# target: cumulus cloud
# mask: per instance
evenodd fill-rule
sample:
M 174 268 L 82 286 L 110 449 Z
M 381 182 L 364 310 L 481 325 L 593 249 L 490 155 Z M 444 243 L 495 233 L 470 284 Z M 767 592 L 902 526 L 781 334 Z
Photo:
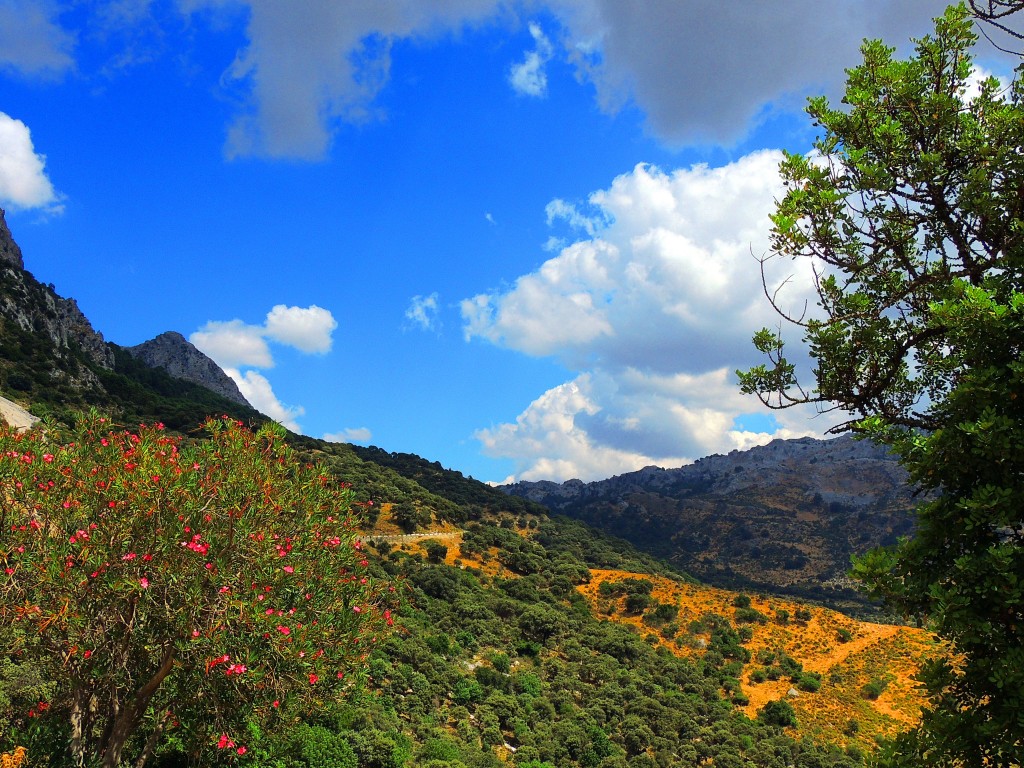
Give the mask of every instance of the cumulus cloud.
M 243 367 L 270 368 L 274 365 L 273 357 L 264 338 L 265 331 L 262 327 L 248 324 L 238 319 L 227 321 L 210 321 L 188 337 L 191 343 L 225 369 Z
M 644 164 L 616 178 L 610 188 L 593 193 L 588 203 L 600 211 L 605 224 L 591 237 L 570 244 L 535 272 L 519 277 L 508 292 L 477 295 L 460 303 L 466 338 L 477 337 L 533 355 L 554 355 L 569 365 L 598 356 L 609 365 L 667 371 L 719 366 L 735 359 L 736 349 L 747 347 L 752 326 L 772 322 L 764 300 L 756 255 L 767 252 L 768 216 L 783 191 L 777 170 L 782 154 L 776 151 L 759 151 L 718 169 L 700 165 L 668 173 Z M 780 283 L 790 272 L 783 270 L 768 275 L 772 284 Z M 808 289 L 810 284 L 799 277 L 790 289 Z
M 282 404 L 273 391 L 271 384 L 267 378 L 258 372 L 250 370 L 242 372 L 234 368 L 228 368 L 224 371 L 234 380 L 243 396 L 254 408 L 290 430 L 301 434 L 302 429 L 296 420 L 306 412 L 302 406 L 289 406 Z
M 738 393 L 732 370 L 757 362 L 749 340 L 754 330 L 778 322 L 765 298 L 757 257 L 768 251 L 769 214 L 783 191 L 778 172 L 781 152 L 760 150 L 719 168 L 698 165 L 668 173 L 644 164 L 615 179 L 609 188 L 593 193 L 587 202 L 602 223 L 579 227 L 591 236 L 568 245 L 535 272 L 519 277 L 508 291 L 480 294 L 461 302 L 465 336 L 537 356 L 553 356 L 580 375 L 540 397 L 514 422 L 477 432 L 487 454 L 516 459 L 520 477 L 592 478 L 654 463 L 664 465 L 766 441 L 772 436 L 735 428 L 737 418 L 760 407 Z M 812 274 L 803 265 L 771 261 L 765 275 L 770 291 L 787 283 L 780 299 L 798 307 L 813 290 Z M 776 436 L 823 432 L 831 423 L 807 421 L 807 414 L 787 413 Z
M 291 346 L 305 353 L 325 354 L 330 351 L 332 344 L 332 333 L 337 328 L 337 324 L 330 311 L 315 305 L 305 308 L 288 306 L 281 304 L 273 307 L 266 317 L 265 330 L 266 336 L 283 344 Z
M 46 0 L 0 0 L 0 69 L 9 69 L 28 76 L 52 78 L 72 68 L 74 63 L 73 59 L 74 37 L 62 28 L 58 18 L 61 10 L 57 3 Z
M 274 366 L 274 360 L 266 340 L 271 340 L 309 354 L 326 354 L 332 347 L 332 334 L 338 325 L 330 311 L 313 304 L 305 308 L 280 304 L 268 311 L 264 325 L 248 324 L 238 318 L 228 321 L 209 321 L 189 337 L 193 344 L 223 367 L 241 367 L 270 368 Z
M 334 433 L 325 433 L 322 439 L 329 442 L 368 443 L 372 438 L 371 430 L 365 427 L 350 428 Z
M 438 294 L 435 292 L 427 296 L 415 295 L 405 313 L 405 317 L 417 326 L 424 330 L 436 330 L 439 324 L 439 313 Z
M 55 190 L 45 171 L 45 156 L 35 152 L 30 130 L 23 122 L 0 112 L 0 203 L 15 209 L 43 209 L 52 213 L 60 213 L 63 209 L 60 195 Z
M 275 366 L 268 340 L 297 349 L 308 354 L 326 354 L 332 346 L 332 333 L 338 326 L 330 311 L 314 305 L 305 308 L 280 304 L 274 306 L 267 314 L 263 325 L 248 324 L 238 318 L 228 321 L 210 321 L 189 336 L 189 341 L 217 363 L 237 384 L 243 395 L 253 407 L 282 424 L 290 430 L 302 433 L 297 421 L 305 412 L 303 407 L 283 405 L 277 398 L 268 379 L 258 371 L 240 369 L 247 368 L 267 369 Z
M 539 98 L 544 97 L 547 93 L 547 79 L 545 67 L 553 55 L 553 46 L 538 23 L 530 23 L 528 28 L 534 43 L 534 49 L 526 53 L 523 61 L 512 66 L 508 78 L 510 84 L 517 94 Z

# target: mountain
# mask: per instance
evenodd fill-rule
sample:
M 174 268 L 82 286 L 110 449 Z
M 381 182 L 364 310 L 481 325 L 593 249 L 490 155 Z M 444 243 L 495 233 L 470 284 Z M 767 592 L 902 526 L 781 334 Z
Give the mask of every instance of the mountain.
M 834 605 L 859 600 L 845 579 L 851 556 L 911 533 L 915 498 L 904 471 L 895 458 L 871 443 L 845 436 L 830 440 L 776 440 L 765 446 L 702 459 L 691 465 L 673 469 L 650 467 L 597 482 L 522 482 L 502 488 L 508 493 L 541 503 L 552 512 L 564 514 L 621 537 L 709 583 L 738 588 L 749 588 L 823 600 Z
M 858 623 L 809 606 L 712 590 L 623 540 L 564 517 L 554 517 L 534 499 L 507 494 L 421 457 L 291 435 L 288 439 L 305 459 L 316 460 L 351 485 L 363 514 L 359 526 L 371 578 L 390 580 L 404 597 L 392 633 L 366 649 L 366 679 L 343 698 L 280 727 L 239 734 L 259 764 L 306 768 L 337 764 L 357 768 L 507 768 L 628 768 L 702 764 L 762 768 L 856 768 L 876 735 L 891 733 L 916 717 L 918 703 L 907 680 L 935 648 L 901 630 Z M 0 390 L 35 413 L 70 423 L 82 407 L 96 407 L 123 424 L 163 421 L 169 430 L 192 434 L 204 416 L 224 414 L 257 425 L 266 418 L 236 399 L 167 372 L 190 353 L 182 337 L 170 333 L 130 351 L 104 341 L 74 305 L 29 275 L 0 215 Z M 870 521 L 885 507 L 880 500 L 862 504 L 865 493 L 877 495 L 881 477 L 897 482 L 891 461 L 878 457 L 829 469 L 825 463 L 866 450 L 859 444 L 824 452 L 809 442 L 705 460 L 685 470 L 647 470 L 594 485 L 621 488 L 626 502 L 653 508 L 659 494 L 668 500 L 673 489 L 692 495 L 715 489 L 751 508 L 782 497 L 796 511 L 856 505 Z M 27 745 L 33 765 L 66 765 L 68 696 L 60 675 L 62 660 L 26 658 L 17 643 L 19 629 L 0 623 L 0 754 Z M 153 754 L 153 765 L 238 765 L 236 753 L 188 755 L 174 730 Z M 571 503 L 591 486 L 537 484 L 540 499 Z M 765 514 L 768 538 L 781 535 L 778 510 Z M 667 531 L 670 519 L 651 514 L 647 521 L 658 536 Z M 807 466 L 820 476 L 808 502 Z M 787 707 L 788 686 L 799 687 L 800 700 Z M 770 476 L 788 485 L 785 493 L 766 487 Z M 731 547 L 707 539 L 705 551 Z M 181 372 L 203 366 L 196 357 Z M 819 458 L 796 461 L 805 451 Z
M 236 383 L 210 358 L 200 351 L 179 333 L 169 330 L 144 343 L 124 349 L 130 354 L 153 368 L 162 369 L 175 378 L 195 383 L 241 405 L 249 406 L 248 402 L 239 390 Z

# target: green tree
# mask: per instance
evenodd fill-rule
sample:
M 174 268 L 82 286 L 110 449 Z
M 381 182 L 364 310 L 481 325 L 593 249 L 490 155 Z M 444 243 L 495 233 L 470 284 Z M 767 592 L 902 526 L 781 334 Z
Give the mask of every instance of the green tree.
M 823 132 L 813 156 L 788 155 L 780 169 L 788 190 L 773 216 L 772 251 L 775 256 L 812 258 L 817 279 L 818 310 L 798 319 L 815 365 L 816 389 L 802 388 L 795 363 L 786 358 L 781 331 L 760 330 L 754 340 L 769 362 L 740 375 L 741 387 L 775 408 L 813 401 L 851 416 L 839 429 L 854 429 L 892 448 L 930 500 L 920 506 L 916 535 L 895 547 L 876 551 L 858 562 L 854 570 L 873 592 L 910 615 L 929 620 L 963 662 L 955 667 L 940 661 L 925 674 L 931 700 L 920 727 L 889 745 L 884 762 L 893 765 L 1010 766 L 1024 751 L 1024 402 L 1024 122 L 1019 75 L 1007 90 L 991 77 L 971 93 L 973 27 L 962 5 L 937 18 L 934 35 L 918 40 L 914 57 L 898 61 L 881 41 L 865 42 L 862 64 L 849 72 L 844 107 L 834 110 L 823 97 L 810 100 L 808 112 Z
M 169 737 L 187 753 L 246 753 L 245 729 L 287 722 L 337 696 L 377 632 L 392 622 L 383 601 L 389 590 L 368 577 L 367 562 L 353 538 L 350 490 L 317 466 L 301 464 L 283 441 L 283 430 L 270 424 L 254 433 L 229 420 L 207 422 L 208 439 L 186 442 L 153 426 L 131 431 L 112 429 L 102 418 L 90 417 L 63 441 L 53 427 L 24 434 L 0 427 L 0 487 L 4 496 L 0 518 L 0 626 L 15 639 L 7 654 L 36 663 L 58 687 L 41 718 L 61 723 L 75 765 L 98 764 L 112 768 L 128 758 L 140 765 Z

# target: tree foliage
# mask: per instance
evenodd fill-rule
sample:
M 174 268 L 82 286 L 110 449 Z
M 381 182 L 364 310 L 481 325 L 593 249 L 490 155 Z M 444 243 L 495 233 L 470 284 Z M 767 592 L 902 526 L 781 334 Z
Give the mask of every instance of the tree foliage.
M 188 442 L 167 435 L 160 424 L 132 431 L 111 429 L 102 418 L 90 417 L 64 440 L 53 428 L 21 434 L 0 428 L 0 485 L 4 494 L 0 525 L 0 624 L 14 636 L 7 653 L 43 667 L 58 687 L 44 714 L 71 747 L 73 763 L 115 766 L 125 759 L 144 761 L 168 735 L 191 756 L 217 750 L 246 754 L 245 727 L 277 721 L 311 708 L 349 684 L 347 675 L 371 648 L 377 631 L 391 622 L 387 588 L 366 576 L 367 562 L 352 534 L 349 490 L 316 466 L 297 463 L 279 428 L 267 425 L 254 434 L 229 419 L 207 421 L 208 439 Z
M 742 387 L 775 408 L 814 401 L 847 412 L 851 418 L 839 428 L 856 429 L 895 448 L 916 483 L 934 499 L 920 507 L 916 536 L 895 548 L 877 551 L 860 561 L 855 570 L 872 591 L 909 614 L 928 618 L 962 663 L 936 665 L 926 676 L 932 703 L 920 728 L 890 744 L 886 759 L 891 765 L 1011 765 L 1024 751 L 1024 352 L 1024 116 L 1019 78 L 1008 89 L 991 77 L 972 90 L 974 33 L 967 10 L 961 5 L 936 20 L 935 34 L 917 41 L 915 56 L 900 61 L 879 41 L 865 43 L 862 64 L 849 72 L 844 107 L 835 109 L 823 97 L 810 101 L 808 112 L 823 132 L 813 156 L 788 155 L 781 168 L 788 190 L 773 216 L 772 249 L 775 256 L 810 258 L 817 276 L 818 311 L 797 319 L 815 364 L 816 389 L 802 388 L 795 364 L 786 358 L 782 333 L 765 329 L 755 336 L 755 346 L 770 357 L 768 363 L 740 374 Z

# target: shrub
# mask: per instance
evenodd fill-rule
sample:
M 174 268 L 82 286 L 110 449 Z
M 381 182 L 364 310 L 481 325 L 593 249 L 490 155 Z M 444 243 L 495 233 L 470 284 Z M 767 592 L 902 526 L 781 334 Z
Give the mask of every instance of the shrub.
M 21 434 L 0 427 L 0 481 L 7 494 L 0 550 L 9 553 L 0 582 L 0 623 L 19 632 L 26 657 L 34 659 L 62 687 L 42 718 L 76 725 L 85 736 L 70 744 L 74 761 L 115 766 L 136 749 L 155 750 L 171 713 L 180 724 L 174 736 L 187 752 L 245 749 L 236 743 L 247 726 L 292 717 L 342 689 L 364 646 L 392 618 L 383 601 L 389 592 L 366 575 L 368 563 L 353 536 L 351 492 L 317 465 L 302 464 L 284 442 L 284 431 L 271 423 L 254 433 L 229 420 L 207 421 L 208 439 L 187 443 L 165 434 L 160 424 L 131 431 L 113 429 L 96 414 L 83 418 L 65 442 L 54 429 Z
M 757 719 L 761 722 L 768 725 L 780 727 L 794 727 L 798 725 L 795 713 L 791 705 L 785 700 L 770 701 L 763 707 L 757 711 Z

